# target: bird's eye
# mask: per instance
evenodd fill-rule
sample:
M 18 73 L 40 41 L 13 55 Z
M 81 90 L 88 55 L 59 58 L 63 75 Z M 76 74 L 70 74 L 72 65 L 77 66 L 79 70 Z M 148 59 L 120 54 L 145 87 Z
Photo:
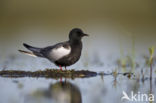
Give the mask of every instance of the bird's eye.
M 77 31 L 77 34 L 81 34 L 81 32 L 79 31 Z
M 81 36 L 82 33 L 79 31 L 77 33 L 78 36 Z

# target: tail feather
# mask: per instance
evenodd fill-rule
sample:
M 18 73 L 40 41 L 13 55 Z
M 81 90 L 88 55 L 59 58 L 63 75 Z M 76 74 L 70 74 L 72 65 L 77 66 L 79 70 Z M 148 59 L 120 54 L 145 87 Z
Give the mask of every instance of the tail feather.
M 32 56 L 45 57 L 40 53 L 41 49 L 42 48 L 39 48 L 33 47 L 27 44 L 23 43 L 23 46 L 27 48 L 29 50 L 33 52 L 31 52 L 20 50 L 19 51 L 28 55 Z
M 23 43 L 23 46 L 27 48 L 29 50 L 33 52 L 40 52 L 40 48 L 33 47 L 27 44 Z
M 30 56 L 37 57 L 36 55 L 31 52 L 26 51 L 22 50 L 19 50 L 19 52 L 23 53 Z

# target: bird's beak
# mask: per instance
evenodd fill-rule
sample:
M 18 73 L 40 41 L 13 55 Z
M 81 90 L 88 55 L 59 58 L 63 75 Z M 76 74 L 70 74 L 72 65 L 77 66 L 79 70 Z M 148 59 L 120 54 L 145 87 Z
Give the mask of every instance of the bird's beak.
M 87 34 L 83 34 L 83 36 L 90 36 Z

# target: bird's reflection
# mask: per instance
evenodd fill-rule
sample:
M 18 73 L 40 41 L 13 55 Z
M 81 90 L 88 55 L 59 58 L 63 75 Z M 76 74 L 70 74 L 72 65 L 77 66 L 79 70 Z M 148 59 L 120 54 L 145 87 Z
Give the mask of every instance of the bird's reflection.
M 49 88 L 47 89 L 39 89 L 35 91 L 26 97 L 25 100 L 26 103 L 82 103 L 81 93 L 80 92 L 79 88 L 75 85 L 69 82 L 58 82 L 54 84 L 50 84 Z

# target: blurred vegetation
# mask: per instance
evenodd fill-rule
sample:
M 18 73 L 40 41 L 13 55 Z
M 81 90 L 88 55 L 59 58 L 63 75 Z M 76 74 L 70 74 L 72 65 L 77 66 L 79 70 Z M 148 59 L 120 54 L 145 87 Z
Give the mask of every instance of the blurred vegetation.
M 117 63 L 120 69 L 121 67 L 123 72 L 129 71 L 128 72 L 134 73 L 136 67 L 140 66 L 139 65 L 136 61 L 136 56 L 135 51 L 136 53 L 135 46 L 135 40 L 133 36 L 132 40 L 132 44 L 131 53 L 126 55 L 126 56 L 123 54 L 128 52 L 124 52 L 122 46 L 121 48 L 121 43 L 120 46 L 120 57 L 121 55 L 120 59 L 117 60 Z M 130 67 L 130 70 L 128 70 L 128 67 Z

